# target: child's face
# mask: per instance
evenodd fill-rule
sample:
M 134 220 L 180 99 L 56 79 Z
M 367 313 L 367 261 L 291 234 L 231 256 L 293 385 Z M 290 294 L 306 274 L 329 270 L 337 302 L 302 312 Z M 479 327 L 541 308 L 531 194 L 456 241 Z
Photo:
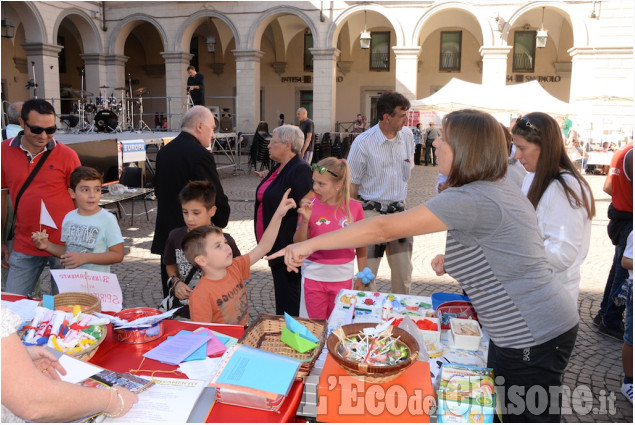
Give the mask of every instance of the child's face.
M 329 173 L 320 174 L 317 170 L 313 172 L 313 189 L 317 197 L 323 204 L 330 205 L 334 205 L 336 202 L 338 191 L 341 190 L 343 183 L 340 181 L 336 182 L 331 177 L 326 175 Z
M 92 215 L 100 210 L 99 202 L 101 198 L 101 191 L 102 183 L 98 180 L 81 180 L 77 185 L 74 190 L 70 188 L 68 189 L 71 197 L 74 201 L 80 215 Z
M 222 234 L 211 233 L 206 236 L 205 245 L 205 254 L 202 259 L 202 268 L 211 268 L 218 269 L 225 268 L 231 265 L 232 261 L 232 251 L 225 238 Z
M 192 200 L 182 203 L 182 208 L 183 218 L 188 230 L 188 231 L 200 226 L 211 225 L 211 219 L 214 215 L 216 210 L 216 206 L 212 206 L 209 210 L 200 200 Z

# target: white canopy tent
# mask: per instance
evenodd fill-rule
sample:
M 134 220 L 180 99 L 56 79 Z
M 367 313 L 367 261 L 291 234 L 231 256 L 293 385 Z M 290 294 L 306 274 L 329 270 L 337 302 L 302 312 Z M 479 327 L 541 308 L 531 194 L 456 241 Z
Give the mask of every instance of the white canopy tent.
M 411 102 L 411 109 L 418 110 L 449 112 L 455 110 L 467 108 L 473 108 L 492 113 L 500 113 L 519 114 L 537 111 L 557 115 L 566 115 L 572 112 L 571 105 L 552 96 L 535 80 L 530 82 L 503 86 L 495 89 L 453 78 L 450 82 L 431 96 Z

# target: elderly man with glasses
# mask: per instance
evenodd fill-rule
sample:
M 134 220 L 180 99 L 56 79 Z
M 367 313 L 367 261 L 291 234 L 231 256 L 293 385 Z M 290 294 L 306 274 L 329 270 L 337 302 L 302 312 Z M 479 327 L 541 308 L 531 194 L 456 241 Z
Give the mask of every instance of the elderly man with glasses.
M 75 208 L 73 201 L 68 191 L 70 175 L 80 164 L 79 158 L 73 150 L 54 140 L 54 134 L 57 129 L 54 107 L 47 101 L 40 99 L 32 99 L 25 102 L 22 107 L 20 123 L 25 130 L 13 138 L 5 140 L 1 146 L 2 200 L 2 224 L 4 229 L 6 217 L 7 195 L 10 195 L 15 215 L 14 231 L 12 251 L 8 248 L 10 235 L 3 234 L 2 249 L 2 267 L 7 274 L 6 291 L 23 295 L 31 295 L 41 273 L 47 264 L 52 268 L 63 268 L 59 259 L 37 248 L 31 240 L 32 232 L 46 230 L 52 243 L 61 244 L 61 231 L 63 219 L 68 212 Z M 58 291 L 53 282 L 53 293 Z M 46 218 L 42 224 L 41 216 Z

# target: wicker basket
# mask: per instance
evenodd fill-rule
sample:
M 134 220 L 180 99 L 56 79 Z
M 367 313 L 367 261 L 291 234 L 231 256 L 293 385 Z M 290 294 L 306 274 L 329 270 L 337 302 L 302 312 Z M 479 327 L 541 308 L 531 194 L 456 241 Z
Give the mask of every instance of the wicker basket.
M 91 294 L 79 292 L 66 292 L 54 296 L 54 310 L 64 306 L 72 306 L 76 305 L 85 306 L 88 308 L 82 309 L 82 312 L 90 314 L 96 312 L 101 312 L 101 303 L 99 298 Z
M 309 374 L 315 362 L 322 351 L 325 343 L 327 330 L 327 324 L 326 320 L 318 319 L 294 318 L 300 323 L 306 327 L 309 331 L 319 339 L 318 346 L 312 350 L 301 354 L 280 340 L 282 331 L 285 326 L 285 320 L 284 316 L 280 316 L 267 314 L 260 314 L 257 318 L 247 329 L 243 335 L 238 341 L 238 343 L 296 359 L 303 361 L 302 362 L 295 378 L 300 379 Z
M 337 330 L 330 334 L 327 341 L 327 349 L 334 360 L 350 375 L 363 377 L 366 381 L 379 383 L 391 381 L 397 377 L 413 364 L 417 359 L 419 351 L 419 345 L 414 337 L 404 330 L 393 326 L 391 333 L 393 337 L 396 337 L 408 347 L 409 355 L 407 359 L 397 365 L 383 366 L 371 365 L 343 358 L 338 352 L 340 344 L 340 339 L 336 334 Z M 361 334 L 364 328 L 377 326 L 377 323 L 354 323 L 356 324 L 345 325 L 340 328 L 346 337 L 351 337 Z
M 89 361 L 96 353 L 100 345 L 106 337 L 107 333 L 107 326 L 100 326 L 101 331 L 101 335 L 95 344 L 90 345 L 90 346 L 83 350 L 75 353 L 68 354 L 68 355 L 83 361 Z

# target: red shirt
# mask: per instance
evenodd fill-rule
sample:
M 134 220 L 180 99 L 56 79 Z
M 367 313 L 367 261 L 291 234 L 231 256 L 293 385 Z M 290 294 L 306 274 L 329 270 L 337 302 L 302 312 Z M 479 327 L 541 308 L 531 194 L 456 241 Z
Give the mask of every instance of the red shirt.
M 618 211 L 627 212 L 633 212 L 633 197 L 632 180 L 627 175 L 625 171 L 625 158 L 628 152 L 632 151 L 634 145 L 630 144 L 620 151 L 615 152 L 612 158 L 609 172 L 611 180 L 612 190 L 612 204 Z
M 25 254 L 39 256 L 50 256 L 48 252 L 37 249 L 31 239 L 32 232 L 40 230 L 40 218 L 41 202 L 43 201 L 57 228 L 42 226 L 46 230 L 52 243 L 58 244 L 62 243 L 60 239 L 63 219 L 67 213 L 75 208 L 74 203 L 68 192 L 70 181 L 70 174 L 81 164 L 75 151 L 62 144 L 52 140 L 46 147 L 52 151 L 39 171 L 20 199 L 15 224 L 15 235 L 13 249 L 18 252 Z M 40 154 L 30 162 L 25 152 L 20 146 L 20 137 L 2 141 L 1 148 L 1 163 L 2 189 L 8 188 L 12 203 L 15 207 L 16 197 L 30 173 L 44 155 Z

